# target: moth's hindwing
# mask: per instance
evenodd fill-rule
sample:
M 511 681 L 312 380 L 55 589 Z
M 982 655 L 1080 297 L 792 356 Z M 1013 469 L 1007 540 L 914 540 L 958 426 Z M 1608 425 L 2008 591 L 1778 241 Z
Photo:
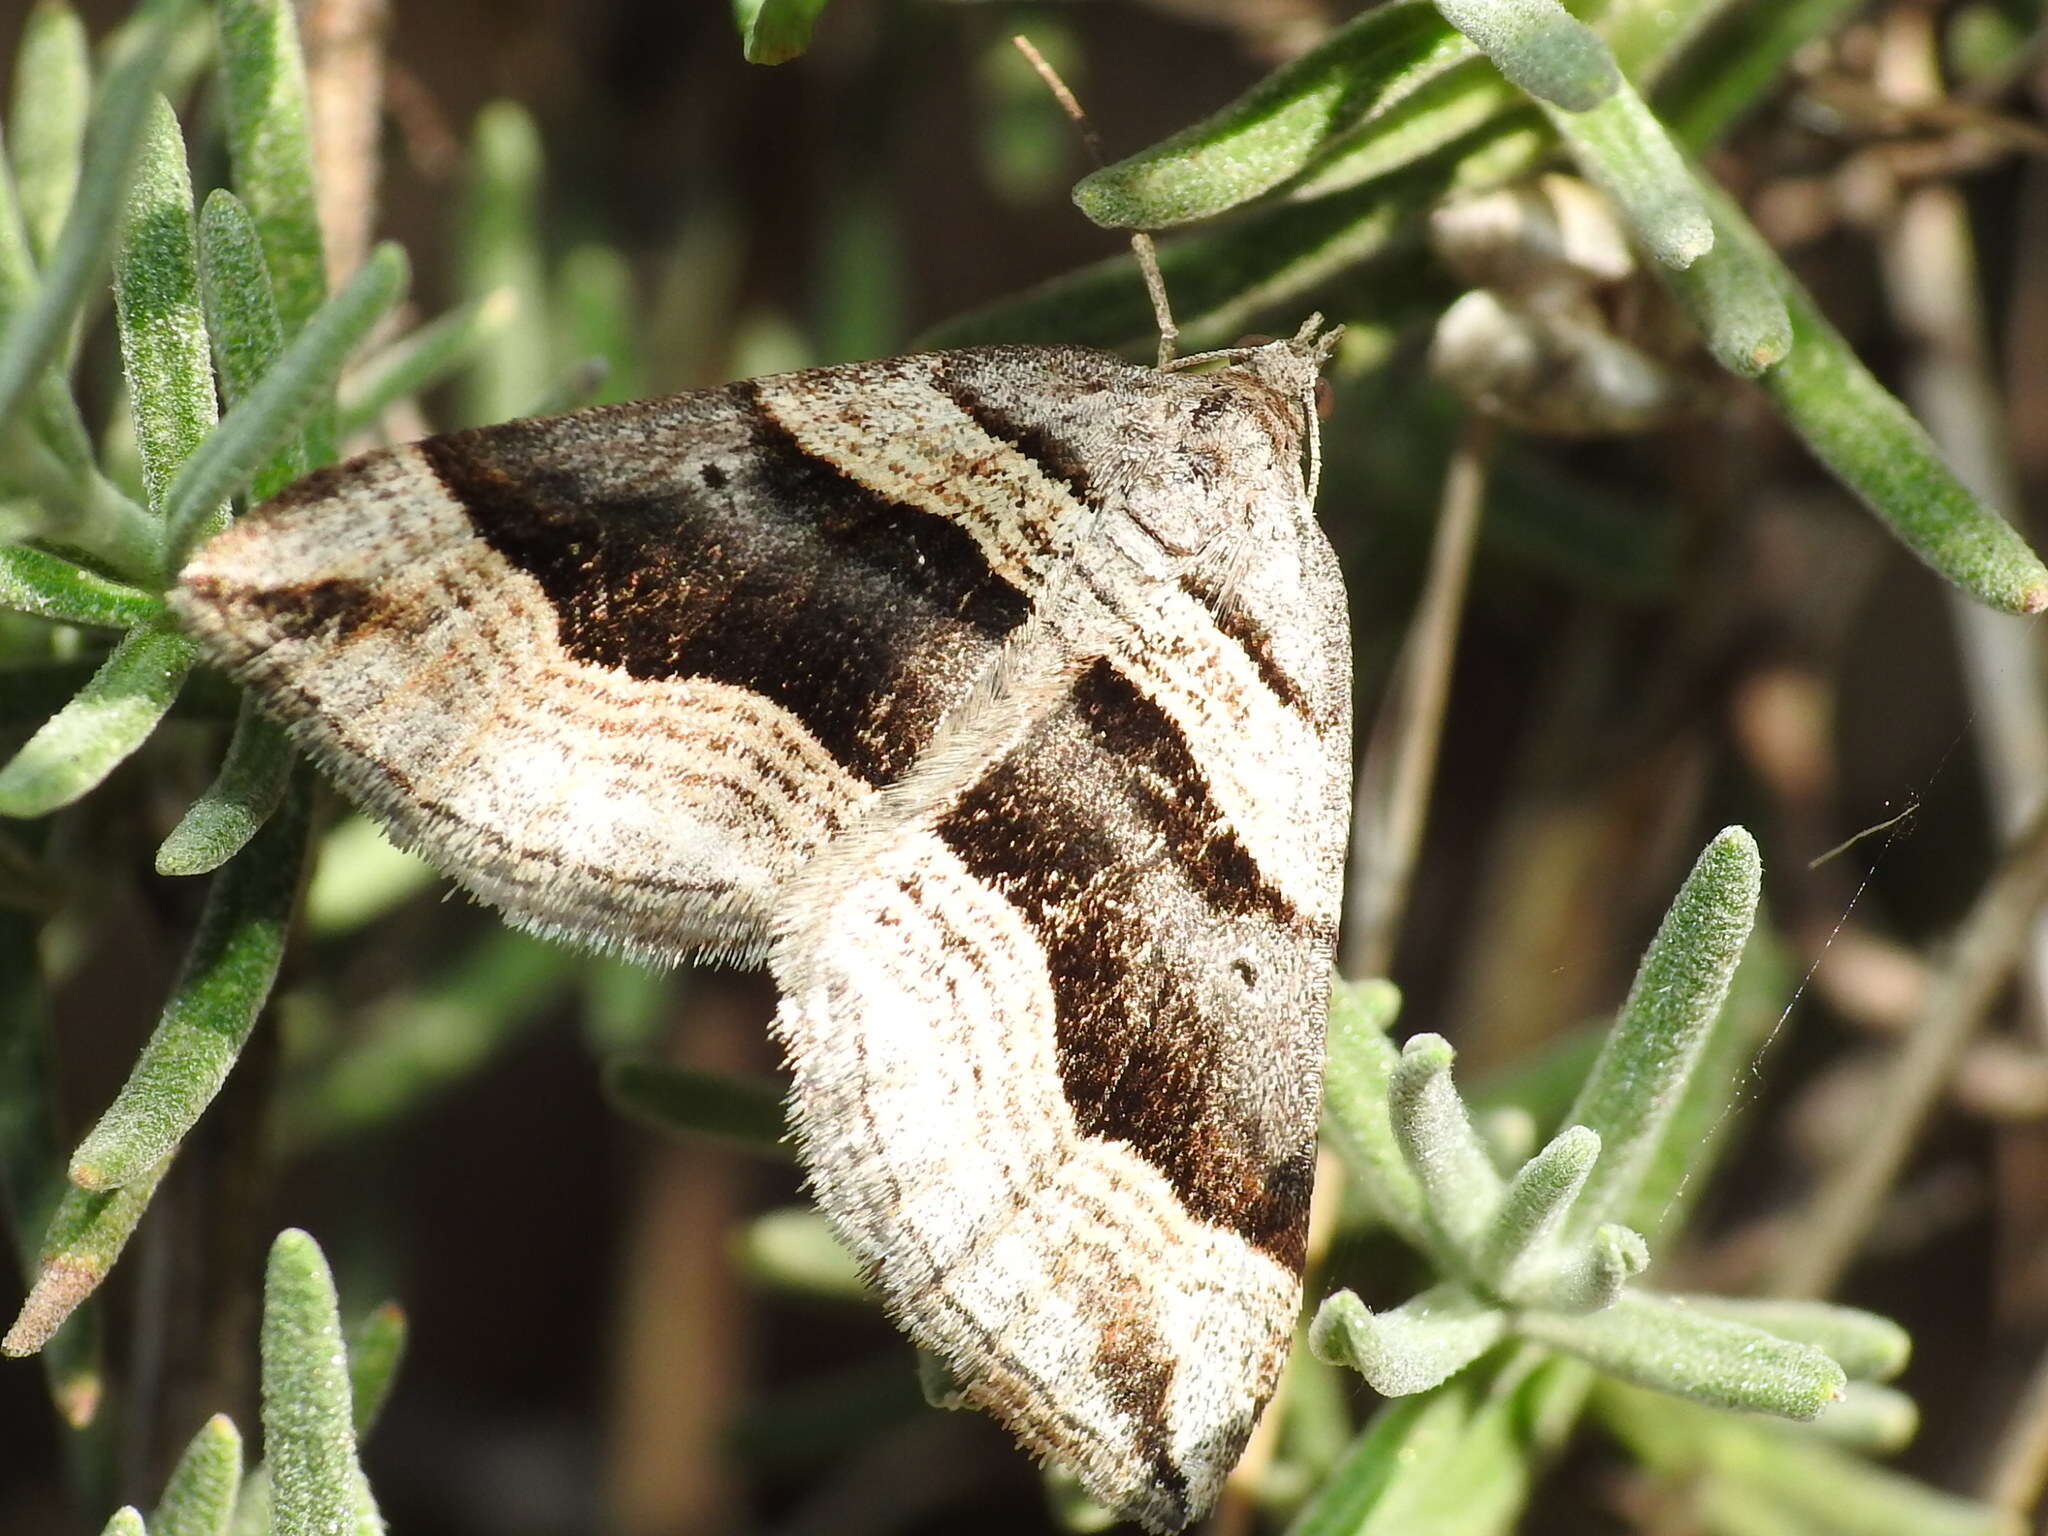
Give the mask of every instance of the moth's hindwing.
M 1349 775 L 1349 631 L 1336 566 L 1301 489 L 1300 343 L 1267 348 L 1286 373 L 1162 374 L 1074 348 L 996 348 L 812 371 L 696 395 L 430 439 L 312 476 L 201 551 L 173 599 L 196 635 L 359 801 L 466 886 L 529 927 L 662 959 L 707 948 L 768 959 L 783 994 L 776 1027 L 794 1073 L 793 1114 L 819 1201 L 909 1333 L 945 1359 L 966 1394 L 1116 1510 L 1165 1532 L 1207 1510 L 1274 1387 L 1297 1313 Z

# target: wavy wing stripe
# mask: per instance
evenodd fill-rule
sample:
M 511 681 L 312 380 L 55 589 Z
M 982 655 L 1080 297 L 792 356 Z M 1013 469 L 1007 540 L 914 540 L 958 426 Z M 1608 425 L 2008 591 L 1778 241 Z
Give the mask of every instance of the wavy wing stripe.
M 1060 1047 L 1046 955 L 1030 923 L 930 832 L 907 831 L 801 927 L 807 938 L 775 959 L 784 1001 L 776 1026 L 796 1070 L 793 1104 L 818 1199 L 913 1335 L 944 1357 L 972 1400 L 994 1411 L 1031 1447 L 1076 1468 L 1095 1492 L 1158 1529 L 1174 1528 L 1211 1500 L 1276 1380 L 1299 1291 L 1295 1274 L 1233 1233 L 1192 1216 L 1172 1182 L 1129 1147 L 1085 1133 L 1059 1090 Z
M 1223 631 L 1214 612 L 1180 587 L 1155 584 L 1143 592 L 1144 617 L 1115 631 L 1116 669 L 1172 723 L 1193 756 L 1218 820 L 1244 845 L 1265 880 L 1315 925 L 1335 924 L 1340 893 L 1328 851 L 1331 833 L 1329 796 L 1320 769 L 1332 754 L 1316 724 L 1274 692 L 1242 645 Z M 1104 604 L 1119 596 L 1127 610 L 1132 596 L 1098 588 Z
M 759 406 L 803 452 L 830 464 L 879 497 L 921 509 L 960 528 L 973 540 L 992 572 L 1020 592 L 1032 596 L 1048 585 L 1095 519 L 1093 511 L 1031 454 L 987 431 L 960 403 L 934 382 L 935 363 L 928 357 L 895 360 L 855 370 L 829 370 L 757 380 L 752 387 Z
M 466 887 L 525 925 L 602 946 L 670 960 L 703 948 L 760 954 L 780 890 L 811 850 L 829 840 L 872 793 L 789 711 L 752 690 L 701 678 L 639 680 L 570 655 L 559 637 L 558 613 L 538 584 L 491 549 L 414 449 L 400 449 L 337 471 L 290 516 L 250 519 L 206 547 L 172 597 L 187 622 L 334 776 L 406 844 L 423 849 Z M 362 501 L 384 502 L 380 523 L 365 526 Z

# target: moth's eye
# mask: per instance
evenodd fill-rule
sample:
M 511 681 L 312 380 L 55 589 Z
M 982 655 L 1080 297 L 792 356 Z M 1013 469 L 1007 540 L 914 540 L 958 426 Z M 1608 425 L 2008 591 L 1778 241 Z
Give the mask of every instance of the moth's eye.
M 1231 961 L 1231 969 L 1234 976 L 1248 988 L 1256 986 L 1258 979 L 1258 968 L 1249 960 L 1242 958 Z

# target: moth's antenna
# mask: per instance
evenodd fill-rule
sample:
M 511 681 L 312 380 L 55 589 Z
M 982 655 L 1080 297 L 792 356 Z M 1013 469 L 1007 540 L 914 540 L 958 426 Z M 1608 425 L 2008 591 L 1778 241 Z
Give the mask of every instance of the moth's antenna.
M 1178 332 L 1170 310 L 1163 278 L 1149 232 L 1133 231 L 1130 242 L 1146 286 L 1159 336 L 1158 368 L 1165 370 L 1173 361 Z M 1016 34 L 1011 41 L 1039 76 L 1075 126 L 1092 161 L 1099 170 L 1106 164 L 1101 142 L 1079 102 L 1055 69 L 1026 37 Z

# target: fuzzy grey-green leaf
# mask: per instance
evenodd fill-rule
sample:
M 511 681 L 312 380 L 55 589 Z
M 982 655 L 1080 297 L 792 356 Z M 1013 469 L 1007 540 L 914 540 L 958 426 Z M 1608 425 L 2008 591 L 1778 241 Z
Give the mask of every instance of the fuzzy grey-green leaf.
M 1421 1190 L 1402 1153 L 1388 1113 L 1388 1087 L 1400 1053 L 1385 1034 L 1399 1011 L 1400 993 L 1383 979 L 1356 983 L 1339 978 L 1333 984 L 1329 1016 L 1324 1083 L 1324 1123 L 1330 1139 L 1376 1212 L 1417 1247 L 1428 1241 Z
M 114 263 L 117 328 L 149 509 L 161 516 L 166 491 L 178 467 L 216 425 L 218 417 L 208 333 L 200 301 L 196 233 L 191 185 L 182 133 L 168 101 L 155 98 L 126 209 Z M 219 507 L 214 518 L 224 527 L 227 508 Z
M 175 563 L 201 530 L 208 510 L 246 483 L 307 417 L 326 402 L 345 362 L 383 314 L 400 300 L 408 280 L 408 265 L 401 249 L 386 243 L 378 247 L 355 274 L 294 338 L 252 391 L 228 411 L 217 428 L 187 461 L 166 495 L 166 541 Z
M 350 1382 L 334 1284 L 325 1258 L 310 1235 L 294 1229 L 281 1233 L 272 1247 L 265 1281 L 262 1333 L 262 1414 L 266 1460 L 271 1485 L 275 1536 L 331 1536 L 380 1529 L 357 1458 Z
M 50 553 L 20 545 L 0 546 L 0 607 L 66 624 L 124 629 L 157 621 L 165 615 L 162 602 L 151 593 L 97 574 Z
M 7 143 L 24 227 L 36 261 L 48 260 L 78 188 L 86 126 L 91 106 L 91 61 L 84 26 L 71 6 L 58 0 L 39 0 L 27 17 L 15 63 Z
M 281 726 L 260 713 L 246 695 L 224 760 L 212 784 L 193 802 L 156 852 L 155 871 L 168 877 L 208 874 L 237 854 L 283 803 L 295 755 Z
M 196 1433 L 168 1480 L 162 1497 L 149 1519 L 150 1536 L 227 1536 L 242 1478 L 243 1448 L 241 1435 L 227 1415 L 215 1413 Z
M 196 646 L 165 619 L 143 624 L 127 632 L 78 695 L 41 727 L 0 771 L 0 816 L 24 818 L 45 815 L 86 795 L 147 739 L 174 701 L 196 658 Z
M 1680 890 L 1643 959 L 1626 1002 L 1567 1119 L 1598 1132 L 1604 1148 L 1567 1225 L 1567 1237 L 1585 1239 L 1603 1221 L 1625 1210 L 1657 1149 L 1659 1133 L 1679 1099 L 1720 1008 L 1752 926 L 1761 888 L 1761 861 L 1754 839 L 1741 828 L 1728 828 L 1706 847 Z
M 8 1333 L 0 1342 L 0 1354 L 20 1356 L 42 1349 L 56 1329 L 93 1293 L 109 1272 L 135 1230 L 167 1165 L 167 1160 L 148 1169 L 120 1189 L 98 1192 L 67 1186 L 43 1236 L 35 1281 Z
M 1490 57 L 1504 76 L 1527 93 L 1570 112 L 1583 113 L 1612 98 L 1622 78 L 1602 38 L 1553 0 L 1435 0 L 1438 11 Z
M 1684 270 L 1714 247 L 1715 229 L 1702 193 L 1681 152 L 1634 88 L 1624 80 L 1604 102 L 1588 111 L 1571 112 L 1545 104 L 1545 112 L 1586 176 L 1610 196 L 1628 226 L 1660 267 Z
M 1441 1256 L 1461 1268 L 1470 1263 L 1479 1241 L 1494 1219 L 1502 1195 L 1502 1182 L 1451 1080 L 1452 1049 L 1439 1035 L 1421 1034 L 1406 1042 L 1389 1084 L 1389 1113 L 1393 1132 L 1425 1198 L 1425 1217 L 1448 1251 Z
M 1399 0 L 1361 14 L 1221 110 L 1159 143 L 1084 177 L 1073 190 L 1074 203 L 1091 219 L 1104 227 L 1158 229 L 1212 216 L 1260 194 L 1310 168 L 1333 140 L 1371 122 L 1427 84 L 1476 56 L 1473 49 L 1423 0 Z
M 251 395 L 282 353 L 284 336 L 260 235 L 245 206 L 229 191 L 218 189 L 209 194 L 201 214 L 199 239 L 201 290 L 225 402 L 231 407 Z M 307 467 L 303 439 L 291 435 L 252 479 L 249 487 L 252 503 L 264 500 L 304 473 Z
M 1584 1126 L 1571 1125 L 1525 1163 L 1508 1184 L 1478 1251 L 1478 1272 L 1488 1286 L 1501 1296 L 1512 1296 L 1525 1267 L 1540 1258 L 1562 1226 L 1600 1155 L 1600 1137 Z
M 154 82 L 191 0 L 145 0 L 135 22 L 122 32 L 114 59 L 99 86 L 89 123 L 78 191 L 33 300 L 13 314 L 0 338 L 0 420 L 8 419 L 60 353 L 93 280 L 110 254 L 111 241 L 154 105 Z
M 228 139 L 235 188 L 259 232 L 283 333 L 289 341 L 310 324 L 327 296 L 324 244 L 318 215 L 305 69 L 293 8 L 288 0 L 218 0 L 217 14 Z M 335 451 L 331 401 L 310 401 L 304 423 L 306 461 L 315 465 L 330 461 Z
M 1716 226 L 1749 251 L 1753 261 L 1776 274 L 1794 338 L 1791 352 L 1761 381 L 1787 421 L 1819 459 L 1924 563 L 1978 601 L 2012 613 L 2036 613 L 2048 608 L 2048 569 L 2006 518 L 1977 499 L 1948 466 L 1923 426 L 1866 368 L 1730 197 L 1709 186 L 1707 190 Z
M 1324 1300 L 1309 1331 L 1309 1345 L 1318 1358 L 1357 1370 L 1374 1390 L 1391 1398 L 1426 1391 L 1442 1383 L 1506 1336 L 1510 1328 L 1507 1313 L 1452 1282 L 1433 1287 L 1392 1310 L 1374 1314 L 1350 1291 L 1339 1291 Z
M 195 938 L 157 1026 L 115 1100 L 72 1156 L 71 1179 L 82 1188 L 105 1189 L 127 1183 L 174 1150 L 224 1083 L 275 981 L 305 850 L 310 793 L 302 786 L 246 848 L 216 875 Z
M 1842 1393 L 1846 1379 L 1841 1367 L 1820 1350 L 1742 1324 L 1707 1315 L 1671 1300 L 1628 1291 L 1603 1310 L 1582 1315 L 1537 1310 L 1520 1314 L 1517 1327 L 1527 1337 L 1573 1354 L 1624 1381 L 1674 1394 L 1705 1405 L 1803 1420 L 1815 1418 Z
M 1752 1326 L 1823 1350 L 1841 1366 L 1851 1381 L 1884 1381 L 1903 1371 L 1911 1352 L 1911 1339 L 1904 1329 L 1890 1319 L 1860 1309 L 1821 1301 L 1791 1298 L 1745 1298 L 1710 1296 L 1678 1297 L 1699 1312 Z

